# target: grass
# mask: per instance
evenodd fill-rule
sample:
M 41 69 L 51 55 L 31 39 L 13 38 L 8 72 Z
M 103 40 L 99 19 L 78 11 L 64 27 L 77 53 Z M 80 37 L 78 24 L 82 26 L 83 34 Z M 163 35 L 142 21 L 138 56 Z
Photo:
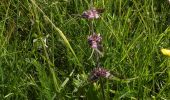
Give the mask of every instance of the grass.
M 0 70 L 0 98 L 7 100 L 22 100 L 41 99 L 54 100 L 58 99 L 63 100 L 72 99 L 103 100 L 103 96 L 106 100 L 129 99 L 145 99 L 143 100 L 151 99 L 155 100 L 160 99 L 166 100 L 170 99 L 169 93 L 170 91 L 170 58 L 167 57 L 161 54 L 160 49 L 163 48 L 170 48 L 170 4 L 165 0 L 98 0 L 94 0 L 95 7 L 104 8 L 105 12 L 101 16 L 101 18 L 94 21 L 94 28 L 96 32 L 101 34 L 102 38 L 103 51 L 104 55 L 100 60 L 101 66 L 109 70 L 113 74 L 114 78 L 100 80 L 104 83 L 101 86 L 100 82 L 90 83 L 88 81 L 88 75 L 95 66 L 95 60 L 94 56 L 90 57 L 92 51 L 87 42 L 87 37 L 90 33 L 90 23 L 86 20 L 79 17 L 83 11 L 89 9 L 90 5 L 90 0 L 2 0 L 0 3 Z M 45 45 L 44 39 L 49 35 L 47 39 L 47 44 Z M 36 38 L 39 42 L 33 42 Z M 104 97 L 103 95 L 102 88 L 104 92 Z

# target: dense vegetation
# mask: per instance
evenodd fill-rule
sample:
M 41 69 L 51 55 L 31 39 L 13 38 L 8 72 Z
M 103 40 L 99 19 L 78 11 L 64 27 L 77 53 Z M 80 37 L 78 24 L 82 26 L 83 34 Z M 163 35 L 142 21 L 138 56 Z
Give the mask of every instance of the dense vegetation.
M 88 45 L 87 38 L 91 33 L 89 20 L 81 18 L 81 14 L 90 8 L 92 0 L 11 0 L 0 0 L 0 99 L 11 100 L 61 100 L 68 99 L 77 100 L 81 99 L 90 100 L 105 100 L 132 99 L 136 100 L 141 99 L 147 100 L 151 99 L 156 100 L 166 100 L 170 99 L 170 58 L 164 55 L 160 51 L 161 48 L 170 48 L 170 2 L 163 0 L 94 0 L 94 7 L 105 9 L 100 18 L 93 21 L 94 30 L 102 36 L 103 55 L 100 59 L 100 67 L 107 69 L 112 75 L 109 79 L 103 78 L 98 81 L 92 82 L 89 81 L 90 72 L 96 67 L 96 60 L 94 50 Z

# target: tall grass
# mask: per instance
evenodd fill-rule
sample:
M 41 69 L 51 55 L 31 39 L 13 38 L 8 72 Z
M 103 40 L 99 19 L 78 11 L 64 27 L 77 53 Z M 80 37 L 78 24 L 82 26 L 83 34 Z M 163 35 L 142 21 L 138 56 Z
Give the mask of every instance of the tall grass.
M 87 80 L 90 72 L 95 66 L 95 59 L 90 56 L 92 52 L 87 42 L 87 37 L 90 33 L 90 23 L 86 20 L 79 17 L 83 11 L 89 9 L 90 5 L 90 0 L 1 0 L 0 5 L 0 85 L 0 99 L 15 100 L 24 100 L 39 99 L 56 100 L 73 99 L 102 100 L 102 92 L 100 91 L 102 87 L 98 82 L 91 83 Z M 94 22 L 94 27 L 96 32 L 100 33 L 103 38 L 102 42 L 104 50 L 104 55 L 101 59 L 101 66 L 107 69 L 115 76 L 110 80 L 109 79 L 103 80 L 104 84 L 105 100 L 130 99 L 163 99 L 167 100 L 170 99 L 169 93 L 170 91 L 170 58 L 163 56 L 160 52 L 160 48 L 170 48 L 170 4 L 165 0 L 94 0 L 95 7 L 100 8 L 104 8 L 105 12 L 101 15 L 102 17 Z M 36 38 L 40 42 L 33 42 Z M 47 38 L 47 43 L 44 42 L 44 38 Z

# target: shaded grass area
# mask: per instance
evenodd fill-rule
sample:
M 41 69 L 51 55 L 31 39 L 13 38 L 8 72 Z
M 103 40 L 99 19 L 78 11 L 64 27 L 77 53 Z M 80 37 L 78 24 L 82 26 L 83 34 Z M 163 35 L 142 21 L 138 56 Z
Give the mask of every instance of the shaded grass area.
M 26 0 L 2 0 L 0 3 L 0 50 L 0 98 L 5 99 L 14 99 L 18 100 L 27 99 L 45 99 L 49 100 L 54 99 L 78 99 L 99 100 L 102 98 L 102 94 L 100 90 L 101 86 L 98 82 L 94 83 L 88 83 L 88 76 L 90 72 L 95 66 L 95 58 L 88 59 L 90 56 L 92 51 L 87 42 L 87 37 L 90 33 L 90 28 L 89 23 L 87 20 L 80 18 L 81 13 L 85 10 L 89 9 L 90 5 L 90 0 Z M 160 52 L 160 48 L 170 48 L 170 4 L 164 0 L 125 0 L 95 0 L 94 5 L 98 8 L 104 8 L 105 10 L 100 19 L 94 21 L 94 27 L 96 32 L 100 33 L 103 39 L 102 43 L 104 48 L 104 57 L 101 58 L 101 66 L 111 71 L 115 78 L 109 80 L 105 80 L 104 88 L 106 100 L 115 99 L 170 99 L 169 93 L 170 83 L 170 58 L 163 56 Z M 47 41 L 46 46 L 42 39 L 48 36 Z M 40 42 L 33 42 L 36 38 Z

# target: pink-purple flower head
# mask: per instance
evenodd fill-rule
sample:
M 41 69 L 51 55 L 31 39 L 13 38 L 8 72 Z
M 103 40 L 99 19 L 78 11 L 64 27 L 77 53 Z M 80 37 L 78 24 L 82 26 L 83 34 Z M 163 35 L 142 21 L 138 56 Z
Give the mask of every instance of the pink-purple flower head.
M 110 72 L 105 69 L 101 67 L 96 67 L 98 68 L 94 68 L 90 74 L 89 79 L 89 80 L 93 82 L 98 80 L 100 78 L 109 78 L 111 76 Z
M 93 33 L 92 35 L 88 36 L 88 42 L 90 46 L 94 49 L 98 49 L 98 48 L 100 45 L 102 38 L 100 35 L 100 34 Z
M 92 19 L 98 19 L 100 17 L 100 13 L 101 13 L 105 10 L 101 9 L 97 9 L 93 8 L 89 10 L 83 12 L 82 16 L 83 18 Z

